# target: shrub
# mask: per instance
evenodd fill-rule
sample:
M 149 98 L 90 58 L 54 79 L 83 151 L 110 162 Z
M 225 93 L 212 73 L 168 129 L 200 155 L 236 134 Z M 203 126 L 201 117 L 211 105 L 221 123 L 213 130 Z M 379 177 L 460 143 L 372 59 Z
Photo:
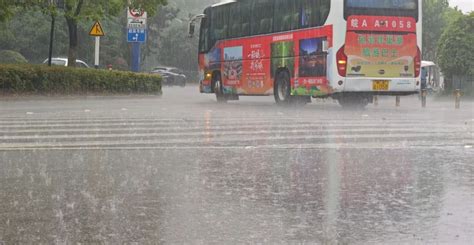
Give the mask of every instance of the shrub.
M 95 93 L 99 94 L 108 93 L 127 94 L 134 93 L 161 94 L 161 77 L 157 75 L 152 75 L 128 72 L 102 70 L 79 68 L 73 68 L 58 66 L 49 67 L 44 65 L 0 65 L 0 91 L 9 94 L 58 94 L 65 95 Z
M 3 64 L 23 64 L 28 63 L 27 59 L 21 54 L 15 51 L 7 50 L 1 50 L 0 53 L 0 63 Z

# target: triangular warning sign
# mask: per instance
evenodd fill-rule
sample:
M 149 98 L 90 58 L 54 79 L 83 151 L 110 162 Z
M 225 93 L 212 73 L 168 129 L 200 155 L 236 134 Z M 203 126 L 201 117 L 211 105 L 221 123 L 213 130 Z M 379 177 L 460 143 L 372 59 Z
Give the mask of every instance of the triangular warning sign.
M 101 25 L 99 21 L 95 22 L 91 29 L 89 33 L 90 36 L 104 36 L 105 34 Z

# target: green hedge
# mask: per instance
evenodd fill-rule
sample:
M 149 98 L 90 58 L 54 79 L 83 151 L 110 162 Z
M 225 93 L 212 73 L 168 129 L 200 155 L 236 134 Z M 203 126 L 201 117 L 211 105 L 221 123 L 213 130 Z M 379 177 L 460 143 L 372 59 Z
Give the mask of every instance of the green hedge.
M 161 77 L 157 75 L 152 75 L 127 72 L 65 67 L 57 66 L 49 67 L 45 65 L 0 65 L 0 91 L 5 94 L 49 94 L 72 95 L 92 93 L 93 94 L 101 94 L 108 93 L 123 94 L 138 93 L 157 94 L 161 95 Z
M 15 51 L 9 50 L 1 50 L 0 53 L 0 63 L 3 64 L 24 64 L 28 63 L 28 60 L 21 54 Z

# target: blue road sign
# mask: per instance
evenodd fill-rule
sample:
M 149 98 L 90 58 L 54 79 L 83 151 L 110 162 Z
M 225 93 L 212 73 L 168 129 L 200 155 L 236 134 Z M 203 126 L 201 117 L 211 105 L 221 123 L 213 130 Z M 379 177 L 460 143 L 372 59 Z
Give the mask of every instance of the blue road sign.
M 144 29 L 128 29 L 127 41 L 130 42 L 138 42 L 142 43 L 146 42 L 147 31 Z

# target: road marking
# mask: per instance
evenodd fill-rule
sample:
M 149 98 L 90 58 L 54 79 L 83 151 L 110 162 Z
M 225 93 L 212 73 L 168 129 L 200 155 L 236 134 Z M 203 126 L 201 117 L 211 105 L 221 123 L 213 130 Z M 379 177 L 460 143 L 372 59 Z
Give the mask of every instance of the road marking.
M 90 150 L 94 151 L 99 150 L 179 150 L 183 149 L 198 150 L 224 149 L 247 150 L 276 149 L 285 149 L 289 150 L 293 149 L 304 150 L 331 149 L 380 149 L 387 150 L 404 149 L 402 150 L 411 149 L 411 150 L 418 149 L 429 149 L 452 150 L 459 149 L 459 144 L 456 144 L 456 140 L 451 140 L 452 144 L 446 145 L 445 143 L 441 144 L 435 144 L 425 141 L 415 141 L 401 145 L 399 141 L 378 143 L 357 143 L 359 144 L 337 143 L 309 144 L 277 144 L 253 146 L 240 146 L 236 145 L 232 146 L 157 146 L 132 146 L 122 145 L 85 146 L 77 147 L 67 146 L 63 147 L 53 146 L 48 147 L 48 146 L 29 148 L 18 147 L 10 148 L 0 148 L 0 151 L 30 151 L 43 150 L 47 151 L 54 150 Z
M 121 118 L 79 118 L 31 119 L 23 120 L 19 118 L 0 119 L 0 151 L 15 150 L 58 149 L 200 149 L 222 148 L 253 150 L 263 148 L 276 148 L 289 149 L 295 147 L 299 149 L 335 148 L 356 148 L 360 147 L 371 148 L 435 148 L 441 145 L 448 145 L 454 149 L 460 149 L 471 144 L 472 139 L 466 131 L 471 129 L 463 123 L 447 123 L 443 120 L 431 121 L 423 127 L 415 127 L 420 121 L 413 119 L 378 119 L 360 118 L 352 120 L 336 119 L 306 118 L 302 120 L 297 118 L 279 117 L 252 118 L 243 121 L 235 118 L 212 118 L 208 120 L 201 118 L 133 118 L 125 120 Z
M 408 140 L 412 140 L 421 138 L 425 138 L 426 143 L 431 141 L 429 140 L 434 138 L 429 134 L 425 134 L 421 135 L 417 134 L 409 135 L 402 134 L 398 135 L 384 135 L 382 138 L 381 135 L 365 135 L 339 135 L 331 137 L 311 136 L 283 136 L 259 137 L 233 138 L 225 137 L 217 138 L 217 137 L 190 139 L 181 139 L 143 140 L 125 140 L 122 138 L 117 138 L 121 141 L 107 141 L 103 140 L 97 141 L 83 141 L 73 142 L 69 141 L 61 142 L 56 141 L 50 142 L 7 143 L 0 143 L 0 149 L 11 148 L 27 148 L 50 147 L 78 147 L 99 146 L 122 145 L 135 145 L 139 144 L 143 145 L 152 144 L 191 144 L 195 145 L 206 144 L 209 146 L 225 143 L 230 143 L 234 144 L 241 143 L 247 145 L 255 144 L 255 142 L 268 142 L 272 141 L 281 142 L 287 140 L 304 140 L 307 145 L 315 142 L 313 141 L 326 141 L 346 143 L 342 140 L 353 140 L 356 142 L 349 142 L 356 145 L 362 143 L 361 139 L 372 139 L 369 141 L 378 143 L 378 141 L 390 139 L 392 140 L 397 139 L 398 144 L 402 145 L 409 142 Z M 454 135 L 448 136 L 442 135 L 443 140 L 457 140 L 459 144 L 459 137 Z
M 26 128 L 30 129 L 37 128 L 43 128 L 47 129 L 58 128 L 75 128 L 98 127 L 107 128 L 116 126 L 127 127 L 139 126 L 146 127 L 151 127 L 155 126 L 159 127 L 176 128 L 188 127 L 191 125 L 198 125 L 210 124 L 214 126 L 229 127 L 265 127 L 276 126 L 299 127 L 308 126 L 312 127 L 335 126 L 344 126 L 348 128 L 353 127 L 372 127 L 383 128 L 393 126 L 403 126 L 407 128 L 413 128 L 416 123 L 402 123 L 379 122 L 380 123 L 373 122 L 369 123 L 347 122 L 336 122 L 332 123 L 324 122 L 302 122 L 278 123 L 267 121 L 259 123 L 254 123 L 246 122 L 238 123 L 220 124 L 212 121 L 207 123 L 202 121 L 200 122 L 185 122 L 181 121 L 173 123 L 153 122 L 125 122 L 103 123 L 98 122 L 88 123 L 64 123 L 60 124 L 51 122 L 47 122 L 39 124 L 32 124 L 24 122 L 20 124 L 0 124 L 0 129 L 15 129 Z M 456 124 L 446 125 L 441 123 L 439 124 L 431 124 L 430 127 L 441 128 L 454 128 L 465 127 L 465 124 Z M 425 127 L 419 129 L 424 129 Z
M 310 133 L 308 129 L 287 131 L 277 130 L 242 131 L 226 131 L 210 130 L 199 128 L 200 132 L 187 132 L 165 133 L 140 133 L 134 132 L 118 134 L 97 134 L 98 130 L 95 134 L 79 134 L 73 135 L 69 134 L 59 135 L 40 135 L 10 136 L 4 136 L 0 137 L 1 140 L 17 140 L 32 139 L 36 140 L 47 139 L 73 139 L 96 138 L 128 138 L 151 137 L 164 137 L 177 136 L 182 137 L 203 136 L 203 137 L 212 135 L 214 138 L 232 136 L 240 136 L 247 135 L 251 136 L 282 135 L 296 135 L 303 134 L 309 139 L 313 137 L 320 138 L 331 136 L 347 136 L 356 135 L 362 137 L 367 136 L 372 137 L 393 137 L 397 136 L 401 137 L 405 136 L 409 137 L 416 136 L 443 136 L 447 134 L 450 136 L 462 137 L 464 134 L 460 132 L 448 131 L 420 131 L 416 129 L 392 130 L 386 130 L 382 129 L 376 130 L 369 130 L 365 129 L 361 130 L 337 129 L 313 129 Z M 346 134 L 348 133 L 365 133 L 363 134 Z M 255 138 L 259 140 L 263 138 Z

